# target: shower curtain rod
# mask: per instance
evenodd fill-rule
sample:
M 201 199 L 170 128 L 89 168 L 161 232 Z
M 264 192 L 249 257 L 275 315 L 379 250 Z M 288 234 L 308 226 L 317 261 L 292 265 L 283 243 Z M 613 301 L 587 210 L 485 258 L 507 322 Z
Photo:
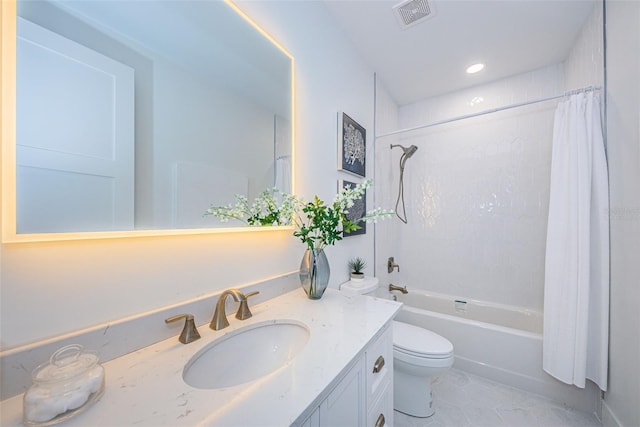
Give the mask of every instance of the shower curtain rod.
M 538 99 L 517 103 L 505 106 L 451 118 L 438 121 L 424 125 L 416 126 L 382 134 L 376 136 L 376 139 L 412 131 L 431 127 L 439 125 L 489 114 L 514 108 L 533 104 L 547 101 L 564 97 L 579 93 L 591 91 L 600 90 L 601 86 L 588 86 L 585 87 L 565 92 L 561 94 Z

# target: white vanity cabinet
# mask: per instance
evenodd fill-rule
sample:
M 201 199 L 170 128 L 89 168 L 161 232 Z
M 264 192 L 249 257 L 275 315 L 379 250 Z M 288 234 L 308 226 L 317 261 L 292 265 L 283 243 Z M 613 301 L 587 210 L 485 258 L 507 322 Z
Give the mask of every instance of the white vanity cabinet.
M 387 325 L 375 339 L 367 347 L 348 371 L 313 412 L 300 426 L 305 427 L 393 427 L 393 364 L 392 329 Z
M 368 347 L 365 354 L 366 388 L 367 416 L 366 427 L 393 427 L 393 347 L 392 328 L 388 324 L 386 329 Z
M 364 367 L 363 360 L 359 359 L 357 362 L 340 381 L 316 409 L 313 413 L 301 426 L 305 427 L 365 426 L 365 392 Z

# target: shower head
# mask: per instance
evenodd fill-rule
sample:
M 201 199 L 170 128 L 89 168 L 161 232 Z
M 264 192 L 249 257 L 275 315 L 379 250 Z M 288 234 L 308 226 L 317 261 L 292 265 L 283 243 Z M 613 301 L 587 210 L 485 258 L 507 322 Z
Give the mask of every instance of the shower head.
M 404 155 L 408 158 L 410 157 L 417 151 L 418 147 L 414 145 L 411 145 L 411 146 L 406 149 L 405 148 Z
M 403 151 L 403 156 L 407 159 L 410 157 L 417 151 L 418 147 L 414 145 L 408 146 L 410 147 L 405 147 L 401 145 L 397 144 L 393 144 L 390 146 L 392 150 L 395 147 L 400 147 Z

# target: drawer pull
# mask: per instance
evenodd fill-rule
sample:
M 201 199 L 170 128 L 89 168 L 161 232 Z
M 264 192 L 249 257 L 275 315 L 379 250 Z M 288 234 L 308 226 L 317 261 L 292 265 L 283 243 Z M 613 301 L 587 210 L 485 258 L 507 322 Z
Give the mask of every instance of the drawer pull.
M 375 425 L 375 427 L 384 427 L 385 425 L 385 418 L 383 414 L 381 413 L 377 419 Z
M 385 361 L 383 356 L 382 355 L 378 357 L 374 365 L 373 369 L 373 373 L 377 373 L 381 371 L 385 364 Z

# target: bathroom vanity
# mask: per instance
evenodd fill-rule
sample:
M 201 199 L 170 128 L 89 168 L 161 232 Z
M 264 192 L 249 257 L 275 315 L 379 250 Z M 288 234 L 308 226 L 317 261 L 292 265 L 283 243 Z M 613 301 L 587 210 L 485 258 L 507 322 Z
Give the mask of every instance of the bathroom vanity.
M 105 394 L 96 404 L 61 425 L 67 426 L 132 425 L 289 426 L 318 427 L 328 425 L 372 426 L 393 425 L 393 358 L 390 322 L 402 306 L 398 302 L 361 296 L 349 296 L 329 288 L 321 300 L 310 301 L 300 288 L 251 307 L 254 316 L 244 321 L 235 319 L 232 311 L 227 315 L 231 326 L 216 332 L 203 325 L 198 328 L 202 338 L 187 345 L 179 344 L 177 336 L 104 363 L 106 382 Z M 193 366 L 194 355 L 205 354 L 214 343 L 231 342 L 242 335 L 246 341 L 237 341 L 238 358 L 224 357 L 228 371 L 242 376 L 244 360 L 263 360 L 256 357 L 260 331 L 286 333 L 287 329 L 269 328 L 273 325 L 295 326 L 304 330 L 304 342 L 293 358 L 260 377 L 239 383 L 216 384 L 193 387 L 182 378 L 186 366 Z M 22 425 L 22 394 L 1 402 L 0 424 L 7 427 Z M 226 350 L 221 346 L 211 349 L 212 361 Z M 255 335 L 244 334 L 248 329 Z
M 322 393 L 326 396 L 319 405 L 309 407 L 313 412 L 302 422 L 301 427 L 344 426 L 370 426 L 374 427 L 393 426 L 393 363 L 392 328 L 387 324 L 374 341 L 365 348 L 364 353 L 356 359 L 346 374 L 338 377 L 338 382 L 329 393 Z M 300 425 L 297 421 L 294 425 Z

